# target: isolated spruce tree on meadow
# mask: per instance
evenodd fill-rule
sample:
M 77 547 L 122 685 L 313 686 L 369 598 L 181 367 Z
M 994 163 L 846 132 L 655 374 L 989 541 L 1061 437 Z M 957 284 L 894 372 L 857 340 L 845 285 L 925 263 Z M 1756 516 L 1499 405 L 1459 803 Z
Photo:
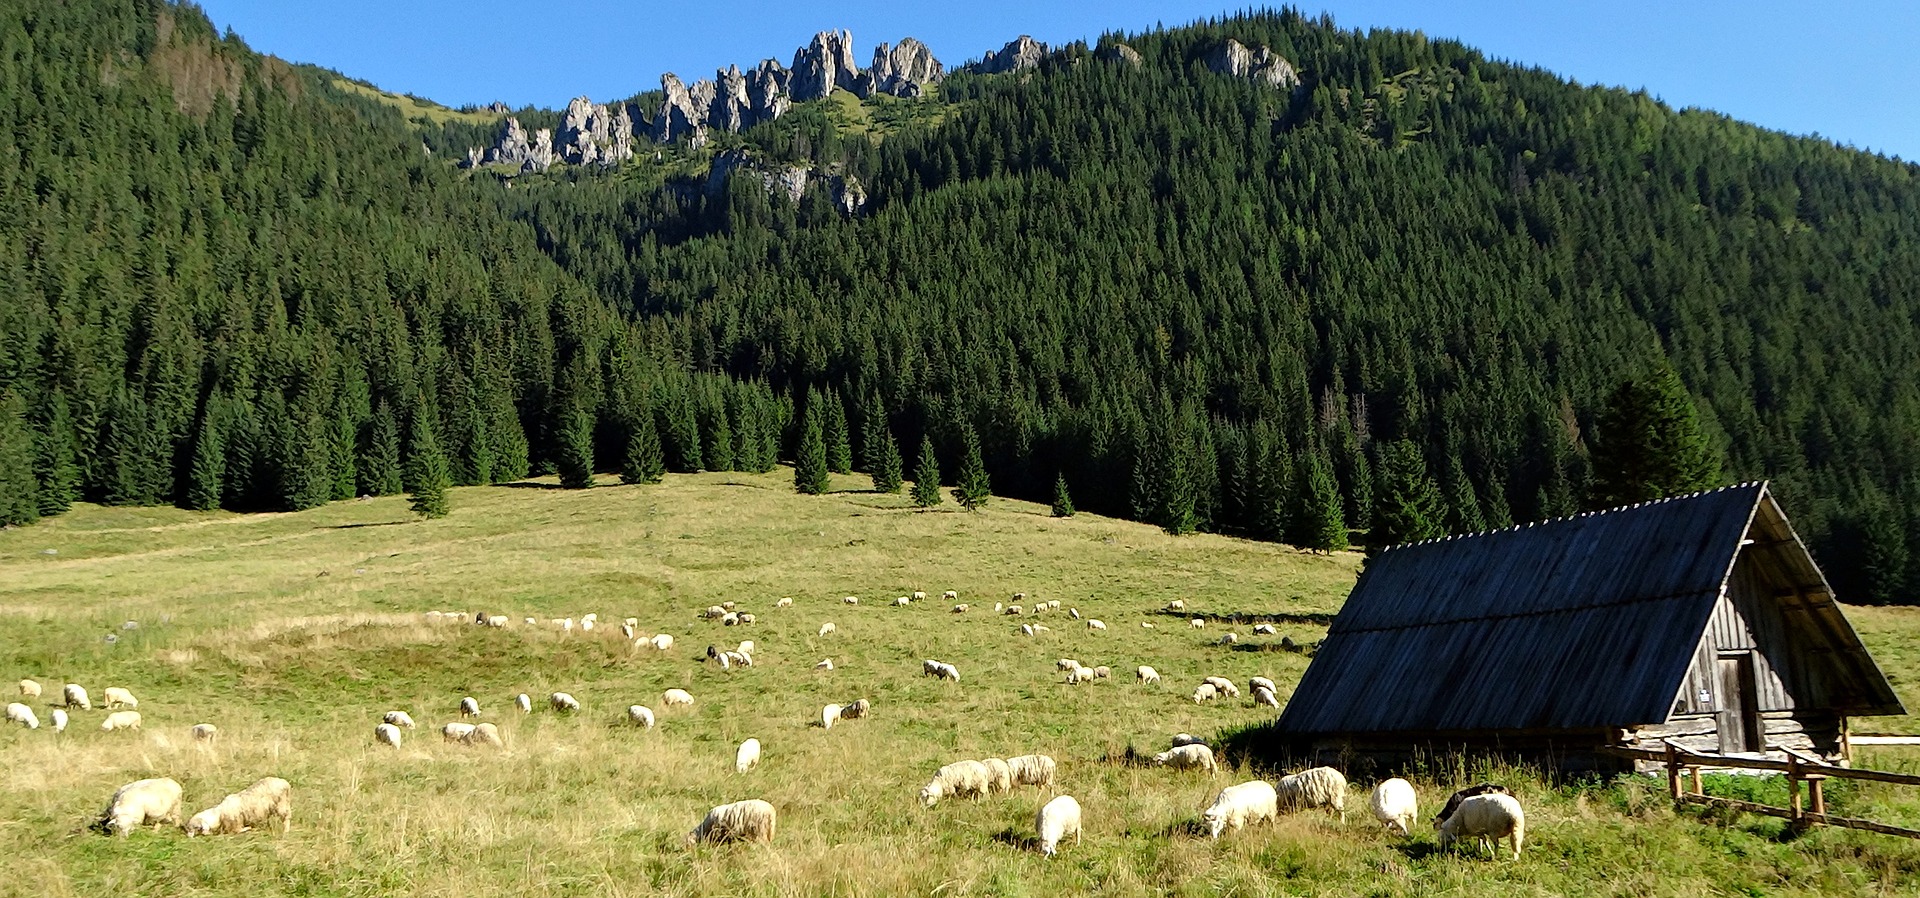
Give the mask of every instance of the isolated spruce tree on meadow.
M 923 508 L 929 508 L 941 504 L 943 500 L 939 488 L 940 476 L 938 462 L 930 437 L 923 437 L 922 447 L 913 473 L 914 485 L 911 495 L 916 506 Z
M 440 444 L 428 410 L 422 409 L 414 414 L 406 470 L 407 487 L 411 495 L 410 507 L 416 514 L 429 519 L 447 516 L 450 510 L 447 492 L 450 485 L 450 464 Z
M 978 437 L 973 428 L 967 427 L 963 435 L 963 453 L 961 465 L 956 478 L 956 485 L 952 492 L 957 502 L 969 512 L 975 511 L 987 502 L 990 494 L 990 482 L 982 461 Z
M 829 485 L 829 472 L 827 464 L 827 449 L 818 407 L 817 406 L 804 415 L 801 440 L 796 454 L 794 480 L 796 491 L 805 494 L 818 495 L 827 492 Z
M 886 494 L 897 494 L 902 486 L 902 460 L 897 443 L 889 428 L 881 425 L 877 427 L 878 437 L 869 443 L 868 459 L 875 491 Z
M 1076 512 L 1070 497 L 1067 483 L 1063 473 L 1057 476 L 1051 508 L 1052 516 L 1059 518 L 1073 517 Z

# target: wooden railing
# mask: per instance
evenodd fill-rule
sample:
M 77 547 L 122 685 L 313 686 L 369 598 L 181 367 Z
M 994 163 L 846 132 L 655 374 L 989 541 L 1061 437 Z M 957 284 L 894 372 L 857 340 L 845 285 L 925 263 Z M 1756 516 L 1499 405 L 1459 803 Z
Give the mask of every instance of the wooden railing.
M 1663 740 L 1665 751 L 1612 747 L 1603 750 L 1616 756 L 1664 763 L 1667 769 L 1670 795 L 1676 803 L 1726 807 L 1742 811 L 1788 819 L 1796 826 L 1829 825 L 1920 839 L 1920 831 L 1892 826 L 1868 820 L 1827 814 L 1823 786 L 1828 778 L 1854 779 L 1920 787 L 1920 775 L 1915 775 L 1837 766 L 1782 746 L 1769 747 L 1785 754 L 1787 760 L 1707 754 L 1684 749 L 1670 740 Z M 1724 768 L 1777 771 L 1786 774 L 1791 807 L 1784 808 L 1703 794 L 1701 778 L 1702 768 Z M 1691 783 L 1683 784 L 1683 773 Z

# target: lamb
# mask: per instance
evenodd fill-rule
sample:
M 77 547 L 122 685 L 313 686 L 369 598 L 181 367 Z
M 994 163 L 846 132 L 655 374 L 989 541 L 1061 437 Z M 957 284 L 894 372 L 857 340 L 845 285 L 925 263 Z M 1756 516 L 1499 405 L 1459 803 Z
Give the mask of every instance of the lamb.
M 1213 751 L 1207 746 L 1196 742 L 1176 747 L 1156 755 L 1150 760 L 1154 766 L 1166 766 L 1175 769 L 1204 769 L 1210 774 L 1218 770 Z
M 844 710 L 842 705 L 829 703 L 822 708 L 820 718 L 822 729 L 830 729 L 834 722 L 841 718 Z
M 1252 699 L 1256 705 L 1262 705 L 1277 709 L 1282 706 L 1275 692 L 1263 687 L 1253 690 Z
M 30 679 L 23 679 L 19 681 L 18 688 L 19 694 L 23 697 L 31 698 L 38 697 L 42 694 L 42 687 L 37 681 Z
M 444 725 L 441 729 L 444 742 L 462 742 L 474 729 L 474 725 L 464 723 L 452 722 Z
M 1173 736 L 1171 742 L 1171 747 L 1176 748 L 1187 745 L 1200 744 L 1204 744 L 1204 740 L 1200 737 L 1187 733 L 1182 732 Z
M 182 787 L 177 781 L 169 778 L 149 778 L 135 781 L 122 786 L 115 791 L 104 811 L 92 828 L 102 833 L 126 837 L 134 828 L 148 824 L 178 824 Z
M 390 723 L 383 723 L 376 726 L 374 733 L 374 739 L 376 743 L 386 745 L 397 749 L 401 746 L 402 736 L 400 728 Z
M 214 834 L 237 834 L 265 824 L 271 820 L 278 820 L 283 833 L 290 829 L 291 789 L 287 781 L 277 777 L 264 777 L 237 793 L 229 794 L 218 804 L 192 816 L 184 828 L 189 837 Z
M 1486 794 L 1509 794 L 1509 790 L 1503 785 L 1483 782 L 1457 791 L 1451 795 L 1441 812 L 1431 820 L 1436 827 L 1452 816 L 1462 802 L 1469 797 Z
M 1216 698 L 1218 694 L 1218 690 L 1211 683 L 1204 683 L 1195 688 L 1193 695 L 1193 699 L 1196 704 Z
M 524 693 L 516 695 L 515 702 L 516 707 L 522 714 L 530 714 L 532 709 L 531 697 Z
M 847 720 L 863 718 L 869 715 L 871 702 L 864 698 L 842 707 L 841 718 Z
M 659 651 L 666 651 L 672 647 L 674 639 L 671 635 L 662 633 L 663 634 L 657 634 L 651 639 L 651 643 L 654 648 Z
M 1464 798 L 1453 815 L 1437 826 L 1439 846 L 1444 848 L 1463 838 L 1472 837 L 1497 852 L 1499 841 L 1504 838 L 1510 839 L 1514 861 L 1518 860 L 1524 839 L 1525 823 L 1523 808 L 1512 796 L 1504 793 L 1488 793 Z
M 748 738 L 739 747 L 736 754 L 735 768 L 737 773 L 744 773 L 750 770 L 758 764 L 761 756 L 761 745 L 757 738 Z
M 476 717 L 480 716 L 480 710 L 476 699 L 470 696 L 462 698 L 459 703 L 459 712 L 462 717 Z
M 818 637 L 823 637 L 836 631 L 835 625 L 831 622 L 827 622 L 822 624 L 818 631 Z
M 196 742 L 209 743 L 216 741 L 218 729 L 215 725 L 208 723 L 196 724 L 190 728 L 190 735 Z
M 949 613 L 964 613 L 968 611 L 969 605 L 965 603 L 960 603 L 952 606 Z
M 977 760 L 966 760 L 940 767 L 930 782 L 920 791 L 919 796 L 925 806 L 932 807 L 943 797 L 978 797 L 988 793 L 992 775 L 986 765 Z
M 549 700 L 551 707 L 557 712 L 576 712 L 580 710 L 580 704 L 574 697 L 567 693 L 561 692 L 555 692 L 550 695 Z
M 394 710 L 384 713 L 383 722 L 400 728 L 415 729 L 416 725 L 414 721 L 406 711 Z
M 68 709 L 78 708 L 82 710 L 91 710 L 92 706 L 86 690 L 77 684 L 69 683 L 63 687 L 63 705 Z
M 68 723 L 68 717 L 67 713 L 64 709 L 56 707 L 51 711 L 51 727 L 54 733 L 58 734 L 63 732 Z
M 139 712 L 127 710 L 111 712 L 104 720 L 100 728 L 104 733 L 119 730 L 137 730 L 141 729 L 142 718 Z
M 1013 786 L 1013 777 L 1011 767 L 1003 758 L 988 758 L 980 761 L 989 771 L 989 794 L 1010 792 Z
M 1347 789 L 1347 779 L 1335 768 L 1321 766 L 1283 777 L 1276 784 L 1282 808 L 1290 812 L 1307 808 L 1328 807 L 1338 813 L 1340 820 L 1344 823 L 1344 807 Z
M 1067 836 L 1074 836 L 1076 846 L 1081 844 L 1082 830 L 1082 811 L 1078 802 L 1071 796 L 1061 795 L 1044 804 L 1036 816 L 1035 825 L 1038 838 L 1038 849 L 1045 856 L 1050 858 L 1056 855 L 1059 843 Z
M 1095 619 L 1087 619 L 1086 623 L 1088 630 L 1094 630 L 1105 631 L 1107 627 L 1103 620 Z
M 834 669 L 833 661 L 829 658 L 821 661 L 814 665 L 814 670 L 821 670 L 830 671 Z
M 19 724 L 29 729 L 37 729 L 40 724 L 32 708 L 24 703 L 14 702 L 7 705 L 5 711 L 5 718 L 7 722 Z
M 1161 682 L 1161 676 L 1153 667 L 1144 665 L 1138 667 L 1136 671 L 1136 676 L 1139 681 L 1144 684 L 1156 684 Z
M 687 834 L 685 843 L 689 848 L 701 842 L 725 843 L 734 841 L 771 842 L 776 830 L 776 812 L 773 805 L 763 800 L 750 799 L 713 807 L 701 824 Z
M 783 597 L 777 601 L 775 607 L 778 608 L 790 608 L 793 604 L 793 599 L 790 597 Z
M 1412 785 L 1403 778 L 1391 778 L 1380 783 L 1371 793 L 1370 808 L 1375 817 L 1391 831 L 1401 836 L 1409 836 L 1412 823 L 1417 816 L 1417 796 Z
M 1262 779 L 1230 786 L 1223 789 L 1202 815 L 1212 838 L 1217 840 L 1224 829 L 1238 830 L 1249 824 L 1275 821 L 1278 815 L 1278 802 L 1276 788 Z
M 633 724 L 640 727 L 650 729 L 655 725 L 655 717 L 653 711 L 645 706 L 639 705 L 630 705 L 627 711 L 628 720 Z
M 1030 785 L 1038 787 L 1050 787 L 1058 765 L 1052 757 L 1042 754 L 1028 754 L 1007 759 L 1015 785 Z
M 459 740 L 462 744 L 471 746 L 482 745 L 498 748 L 504 748 L 504 743 L 498 732 L 497 727 L 491 723 L 482 723 L 475 726 L 468 732 L 461 736 Z
M 663 705 L 667 707 L 682 706 L 690 706 L 694 705 L 694 699 L 687 691 L 677 688 L 667 689 L 663 694 Z

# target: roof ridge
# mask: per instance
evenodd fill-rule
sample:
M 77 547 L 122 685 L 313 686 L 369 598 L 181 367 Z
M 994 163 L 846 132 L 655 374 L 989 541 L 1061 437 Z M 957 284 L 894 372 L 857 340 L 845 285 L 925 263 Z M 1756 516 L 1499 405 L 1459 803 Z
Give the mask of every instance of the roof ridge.
M 1445 542 L 1524 530 L 1537 526 L 1611 514 L 1686 499 L 1698 498 L 1709 494 L 1754 487 L 1768 488 L 1770 481 L 1765 479 L 1755 479 L 1732 484 L 1603 509 L 1590 509 L 1561 516 L 1517 523 L 1504 528 L 1496 528 L 1445 535 L 1380 548 L 1376 554 L 1380 555 L 1437 542 Z

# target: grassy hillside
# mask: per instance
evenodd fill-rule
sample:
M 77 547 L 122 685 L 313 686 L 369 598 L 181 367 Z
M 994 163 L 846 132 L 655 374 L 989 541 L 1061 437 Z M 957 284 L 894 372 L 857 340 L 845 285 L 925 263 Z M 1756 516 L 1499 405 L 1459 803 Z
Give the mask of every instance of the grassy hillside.
M 976 516 L 852 490 L 813 499 L 793 494 L 783 473 L 674 476 L 662 485 L 567 492 L 536 483 L 456 490 L 451 518 L 416 523 L 399 498 L 337 503 L 302 513 L 251 516 L 86 506 L 32 528 L 0 531 L 0 676 L 133 688 L 147 722 L 141 734 L 99 733 L 100 711 L 78 713 L 66 735 L 0 728 L 0 836 L 16 848 L 0 895 L 722 894 L 1415 894 L 1538 895 L 1901 894 L 1920 886 L 1920 847 L 1882 836 L 1824 831 L 1790 839 L 1775 822 L 1675 815 L 1653 782 L 1557 789 L 1519 771 L 1500 771 L 1530 810 L 1530 845 L 1518 864 L 1435 851 L 1431 833 L 1391 839 L 1370 822 L 1357 787 L 1345 822 L 1306 814 L 1211 844 L 1191 828 L 1219 787 L 1271 771 L 1236 770 L 1213 778 L 1129 765 L 1127 751 L 1159 751 L 1174 731 L 1213 735 L 1269 717 L 1243 699 L 1197 706 L 1185 697 L 1200 675 L 1273 676 L 1287 692 L 1307 663 L 1302 655 L 1225 647 L 1157 609 L 1177 597 L 1199 612 L 1329 613 L 1350 587 L 1358 560 L 1212 536 L 1170 538 L 1155 528 L 1088 515 L 1052 520 L 1043 507 L 998 499 Z M 170 775 L 186 786 L 188 814 L 269 773 L 295 783 L 293 832 L 187 840 L 174 830 L 111 840 L 83 830 L 117 785 L 143 776 Z M 1027 850 L 1038 791 L 921 809 L 913 796 L 941 763 L 1035 751 L 1060 759 L 1059 787 L 1087 807 L 1088 834 L 1050 863 Z M 683 851 L 679 841 L 712 804 L 766 797 L 783 815 L 773 846 Z M 442 746 L 434 731 L 470 693 L 506 734 L 504 754 Z M 1060 611 L 1032 638 L 990 608 L 1017 590 L 1106 620 L 1112 629 L 1092 633 Z M 1835 784 L 1838 811 L 1920 824 L 1920 803 L 1893 790 Z M 1913 666 L 1914 614 L 1878 609 L 1860 619 L 1888 666 Z M 371 728 L 388 708 L 408 709 L 421 724 L 398 753 L 370 745 Z M 511 696 L 562 690 L 583 701 L 578 717 L 512 713 Z M 700 660 L 705 645 L 756 640 L 755 668 L 725 672 Z M 871 698 L 875 716 L 825 730 L 809 725 L 823 703 Z M 667 653 L 628 650 L 616 631 L 623 616 L 678 639 Z M 1052 668 L 1059 656 L 1116 668 L 1114 681 L 1069 688 Z M 507 630 L 426 621 L 427 609 L 508 613 Z M 761 620 L 741 629 L 696 620 L 699 608 L 732 599 Z M 610 624 L 589 635 L 520 624 L 592 611 Z M 1478 771 L 1438 772 L 1417 782 L 1427 805 Z M 751 735 L 766 745 L 760 769 L 732 773 L 733 747 Z M 628 703 L 653 705 L 661 725 L 649 733 L 620 725 Z M 956 663 L 964 681 L 947 685 L 918 675 L 925 656 Z M 677 685 L 697 696 L 693 711 L 661 709 L 659 692 Z M 222 728 L 215 748 L 195 748 L 185 731 L 199 721 Z M 1164 686 L 1140 687 L 1129 672 L 1141 663 L 1160 669 Z M 956 616 L 936 596 L 955 588 L 974 610 Z M 937 598 L 903 609 L 884 603 L 918 588 Z M 1868 762 L 1913 770 L 1917 759 L 1884 751 Z M 1306 642 L 1324 630 L 1288 623 L 1280 631 Z M 1721 784 L 1779 802 L 1768 784 Z

